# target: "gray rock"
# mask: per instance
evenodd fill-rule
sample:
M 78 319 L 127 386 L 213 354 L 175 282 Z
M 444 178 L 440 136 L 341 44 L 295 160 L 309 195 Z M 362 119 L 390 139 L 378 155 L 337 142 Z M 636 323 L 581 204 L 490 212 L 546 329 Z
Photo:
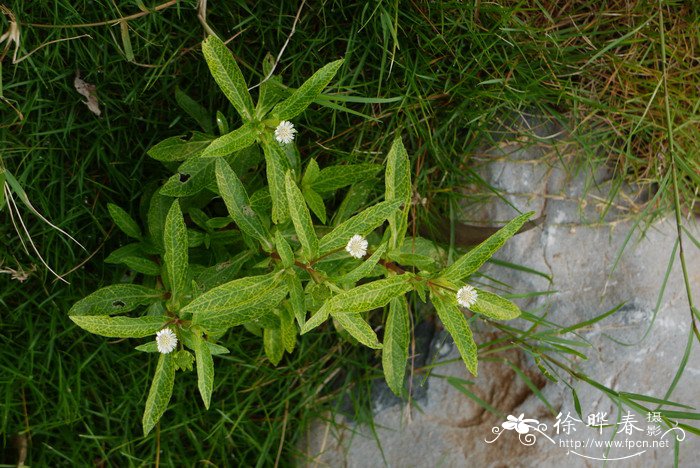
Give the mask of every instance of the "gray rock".
M 482 270 L 481 286 L 503 291 L 490 277 L 509 285 L 514 293 L 553 292 L 515 300 L 522 309 L 567 327 L 591 319 L 618 306 L 618 311 L 602 320 L 561 337 L 589 345 L 580 350 L 588 359 L 562 354 L 556 358 L 578 372 L 618 392 L 631 392 L 671 400 L 697 408 L 700 404 L 700 353 L 695 342 L 683 374 L 673 391 L 667 394 L 685 352 L 691 326 L 690 313 L 676 246 L 676 225 L 671 217 L 659 219 L 649 225 L 637 224 L 638 210 L 648 195 L 635 187 L 615 186 L 606 171 L 567 173 L 561 163 L 562 154 L 552 154 L 552 147 L 505 142 L 481 156 L 479 174 L 502 192 L 507 201 L 522 211 L 532 210 L 547 217 L 541 227 L 515 236 L 495 257 L 544 273 L 540 276 L 488 263 Z M 438 333 L 430 359 L 452 361 L 435 369 L 417 403 L 374 405 L 375 432 L 338 415 L 334 424 L 318 422 L 310 429 L 303 448 L 309 465 L 358 467 L 379 466 L 409 467 L 414 466 L 597 466 L 602 463 L 579 455 L 602 458 L 606 450 L 589 445 L 608 439 L 623 426 L 614 419 L 626 416 L 603 392 L 559 370 L 556 383 L 546 379 L 538 369 L 532 356 L 516 347 L 501 353 L 481 357 L 478 379 L 468 375 L 454 348 Z M 673 466 L 673 443 L 670 448 L 615 448 L 606 455 L 610 458 L 636 455 L 614 466 Z M 466 211 L 465 222 L 493 224 L 511 219 L 517 212 L 503 200 L 495 198 Z M 498 430 L 507 415 L 521 415 L 547 424 L 546 437 L 531 431 L 538 439 L 532 447 L 522 443 L 515 431 Z M 584 420 L 571 435 L 556 435 L 554 424 L 558 412 L 578 418 L 570 388 L 576 389 Z M 700 438 L 689 433 L 680 444 L 679 466 L 699 466 Z M 684 247 L 696 298 L 700 300 L 700 251 L 686 238 Z M 633 412 L 639 432 L 617 434 L 614 440 L 647 441 L 659 440 L 659 436 L 646 436 L 648 420 Z M 484 343 L 499 336 L 491 325 L 477 321 L 474 328 L 477 342 Z M 587 414 L 606 413 L 611 426 L 600 431 L 584 425 Z M 496 416 L 475 402 L 470 395 L 501 412 Z M 698 239 L 700 230 L 694 220 L 685 226 Z M 525 329 L 533 324 L 521 319 L 508 324 Z M 577 448 L 564 446 L 577 440 L 590 446 Z M 548 123 L 540 137 L 557 133 Z M 526 383 L 512 367 L 520 368 L 531 382 Z M 528 384 L 534 386 L 551 407 L 546 406 Z M 653 404 L 641 402 L 655 411 Z M 614 204 L 605 202 L 612 196 Z

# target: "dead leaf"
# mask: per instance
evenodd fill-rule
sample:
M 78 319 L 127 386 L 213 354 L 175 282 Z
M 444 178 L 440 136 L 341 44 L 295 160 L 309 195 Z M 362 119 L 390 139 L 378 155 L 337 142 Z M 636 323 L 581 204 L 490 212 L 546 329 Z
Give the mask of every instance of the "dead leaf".
M 81 79 L 79 71 L 78 71 L 75 78 L 74 82 L 74 86 L 77 92 L 83 96 L 88 100 L 82 102 L 87 105 L 88 109 L 96 115 L 99 116 L 101 115 L 101 111 L 99 107 L 96 91 L 95 85 L 86 82 Z
M 12 44 L 14 43 L 13 63 L 16 63 L 17 59 L 17 53 L 19 49 L 21 40 L 20 30 L 13 12 L 3 5 L 0 5 L 0 11 L 7 17 L 9 24 L 9 28 L 0 37 L 0 43 L 7 41 L 4 49 L 0 55 L 0 60 L 4 59 Z

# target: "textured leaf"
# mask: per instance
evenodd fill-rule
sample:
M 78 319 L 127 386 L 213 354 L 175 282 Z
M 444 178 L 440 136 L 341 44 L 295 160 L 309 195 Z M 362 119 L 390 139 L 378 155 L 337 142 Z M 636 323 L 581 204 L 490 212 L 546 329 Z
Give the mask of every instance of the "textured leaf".
M 517 233 L 523 225 L 535 212 L 529 212 L 515 218 L 498 231 L 493 235 L 461 257 L 450 266 L 442 272 L 441 276 L 446 279 L 453 282 L 457 282 L 477 271 L 507 240 Z
M 322 323 L 327 319 L 329 314 L 333 314 L 336 319 L 338 315 L 358 313 L 385 306 L 394 298 L 402 295 L 414 288 L 410 281 L 413 275 L 405 274 L 382 279 L 353 288 L 330 298 L 323 305 L 306 323 L 302 329 L 302 333 L 306 333 Z
M 399 200 L 382 202 L 365 210 L 337 226 L 335 229 L 321 239 L 319 243 L 319 255 L 324 255 L 332 251 L 346 246 L 351 237 L 356 234 L 365 236 L 381 225 L 388 217 L 398 209 L 401 204 Z
M 473 339 L 472 333 L 464 314 L 460 311 L 455 302 L 453 303 L 437 294 L 431 292 L 431 300 L 437 312 L 438 316 L 452 337 L 467 368 L 474 376 L 477 376 L 477 346 Z
M 226 329 L 252 320 L 262 315 L 278 304 L 287 293 L 286 287 L 281 282 L 281 276 L 278 272 L 265 275 L 242 278 L 219 286 L 199 296 L 182 309 L 181 313 L 193 313 L 192 325 L 199 325 L 205 329 Z
M 304 256 L 308 260 L 314 260 L 318 255 L 318 239 L 315 232 L 309 211 L 307 207 L 302 194 L 295 182 L 289 170 L 286 175 L 286 193 L 289 206 L 289 213 L 295 228 L 298 239 L 301 245 Z
M 282 335 L 279 328 L 265 328 L 263 337 L 265 354 L 271 362 L 275 366 L 279 363 L 283 356 L 284 350 L 284 345 L 282 341 Z
M 311 188 L 307 186 L 303 186 L 302 191 L 305 200 L 307 204 L 311 210 L 317 217 L 321 222 L 325 224 L 327 219 L 326 214 L 326 209 L 322 197 Z
M 167 407 L 171 397 L 175 378 L 175 364 L 173 355 L 170 353 L 160 355 L 153 380 L 150 388 L 145 407 L 142 423 L 144 435 L 148 434 L 160 419 Z
M 321 170 L 317 177 L 311 186 L 315 191 L 322 194 L 333 192 L 339 189 L 367 179 L 371 179 L 382 169 L 382 165 L 365 163 L 364 164 L 344 165 L 338 165 L 327 167 Z
M 167 215 L 164 230 L 164 246 L 165 250 L 164 261 L 170 283 L 170 287 L 173 298 L 176 302 L 181 300 L 188 288 L 188 247 L 187 232 L 179 203 L 176 201 L 172 206 Z
M 249 198 L 243 185 L 235 173 L 227 163 L 220 159 L 216 161 L 216 178 L 220 193 L 231 216 L 241 230 L 252 237 L 257 239 L 267 248 L 271 248 L 270 235 L 257 214 L 251 207 Z
M 338 225 L 346 220 L 364 206 L 365 206 L 377 183 L 377 179 L 368 179 L 352 185 L 338 208 L 333 219 L 333 224 L 337 226 Z
M 396 395 L 401 396 L 403 390 L 405 373 L 409 350 L 410 336 L 410 320 L 407 301 L 405 297 L 398 297 L 391 300 L 389 307 L 389 313 L 385 324 L 384 343 L 382 354 L 382 363 L 385 379 L 389 387 Z
M 387 244 L 383 242 L 368 259 L 362 262 L 359 266 L 337 279 L 337 283 L 354 283 L 366 277 L 371 273 L 383 254 L 384 254 L 387 248 Z
M 422 270 L 433 271 L 438 270 L 444 261 L 444 251 L 433 241 L 419 237 L 413 237 L 408 240 L 398 249 L 389 252 L 388 258 L 402 265 L 415 266 Z
M 506 299 L 495 294 L 480 289 L 476 289 L 478 295 L 476 303 L 469 309 L 473 311 L 496 320 L 509 320 L 514 319 L 520 316 L 521 312 L 517 305 Z
M 294 317 L 288 309 L 282 308 L 280 311 L 280 329 L 282 342 L 286 351 L 291 354 L 296 346 L 297 328 L 294 322 Z
M 120 230 L 121 230 L 130 237 L 137 239 L 141 239 L 141 230 L 136 222 L 126 211 L 114 204 L 108 202 L 108 210 L 112 219 Z
M 125 257 L 121 262 L 134 271 L 140 273 L 147 275 L 154 276 L 159 276 L 161 273 L 161 269 L 159 265 L 151 260 L 139 257 Z
M 212 141 L 210 145 L 206 147 L 202 154 L 203 158 L 225 156 L 232 153 L 245 149 L 254 143 L 257 137 L 257 132 L 251 123 L 246 123 L 241 127 L 218 138 Z
M 227 282 L 234 280 L 238 275 L 238 273 L 244 264 L 253 254 L 249 251 L 244 251 L 230 259 L 202 270 L 197 275 L 196 282 L 202 286 L 204 290 L 208 290 Z
M 205 408 L 209 409 L 214 381 L 214 367 L 211 350 L 207 343 L 202 337 L 195 333 L 194 336 L 194 349 L 196 358 L 196 362 L 198 381 L 198 388 L 204 404 Z
M 382 344 L 379 342 L 376 334 L 369 324 L 358 314 L 352 314 L 334 313 L 333 318 L 354 338 L 360 343 L 370 348 L 377 349 L 382 349 Z
M 294 255 L 292 250 L 288 243 L 284 238 L 281 232 L 278 229 L 275 234 L 275 239 L 276 249 L 285 268 L 289 268 L 293 266 L 295 261 Z
M 181 108 L 200 125 L 204 131 L 210 134 L 213 133 L 213 128 L 211 114 L 204 107 L 178 88 L 175 89 L 175 97 L 176 101 Z
M 275 115 L 281 120 L 290 120 L 305 110 L 318 96 L 333 78 L 344 61 L 342 59 L 326 65 L 313 74 L 305 83 L 292 93 L 287 99 L 276 105 L 272 112 Z
M 121 338 L 139 338 L 155 334 L 158 331 L 164 326 L 166 318 L 162 316 L 145 316 L 136 318 L 124 317 L 111 317 L 104 315 L 72 315 L 68 317 L 80 327 L 89 332 L 95 334 L 108 337 Z
M 199 136 L 196 134 L 189 141 L 183 140 L 181 136 L 170 137 L 160 142 L 148 150 L 147 154 L 152 158 L 164 162 L 181 161 L 198 156 L 211 144 L 212 140 L 211 138 Z
M 175 364 L 176 370 L 179 370 L 191 372 L 193 370 L 193 366 L 195 359 L 193 354 L 186 350 L 183 349 L 172 352 Z
M 147 215 L 148 227 L 151 242 L 161 251 L 163 250 L 163 235 L 165 220 L 168 212 L 173 202 L 173 199 L 158 192 L 154 192 L 151 198 Z
M 391 250 L 400 247 L 406 232 L 408 212 L 411 204 L 412 190 L 409 159 L 400 137 L 397 137 L 394 141 L 387 157 L 385 179 L 385 200 L 389 201 L 400 200 L 403 206 L 401 210 L 394 213 L 388 218 L 391 232 L 390 244 Z
M 313 183 L 317 180 L 320 174 L 320 169 L 315 159 L 310 159 L 306 169 L 302 178 L 302 187 L 304 188 L 311 187 Z
M 304 293 L 301 281 L 294 271 L 286 276 L 286 280 L 290 295 L 289 303 L 299 326 L 303 327 L 306 321 L 306 310 Z
M 242 74 L 233 56 L 226 46 L 220 39 L 215 36 L 209 36 L 202 42 L 202 49 L 211 73 L 218 85 L 240 115 L 246 120 L 251 120 L 253 115 L 253 103 Z
M 290 166 L 287 158 L 280 146 L 276 141 L 272 141 L 268 138 L 263 138 L 262 145 L 265 157 L 267 178 L 269 191 L 272 204 L 272 219 L 275 224 L 280 224 L 284 222 L 289 218 L 288 207 L 286 196 L 285 175 Z
M 142 305 L 147 305 L 156 302 L 162 298 L 164 292 L 153 289 L 137 285 L 127 284 L 115 284 L 98 290 L 77 302 L 72 307 L 69 311 L 69 315 L 103 315 L 127 313 Z
M 194 195 L 207 187 L 214 177 L 214 167 L 215 159 L 199 156 L 185 160 L 179 167 L 177 173 L 170 177 L 160 189 L 160 193 L 167 196 L 182 197 Z

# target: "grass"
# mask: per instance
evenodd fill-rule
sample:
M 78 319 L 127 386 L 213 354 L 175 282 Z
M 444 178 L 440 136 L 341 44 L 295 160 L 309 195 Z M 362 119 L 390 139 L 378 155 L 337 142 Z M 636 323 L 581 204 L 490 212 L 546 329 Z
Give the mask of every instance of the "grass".
M 166 137 L 189 132 L 196 124 L 181 114 L 173 96 L 177 85 L 212 111 L 221 110 L 235 125 L 234 113 L 209 76 L 198 45 L 204 34 L 193 0 L 168 5 L 156 12 L 142 12 L 139 1 L 29 2 L 16 0 L 8 3 L 1 30 L 17 22 L 21 36 L 17 65 L 12 63 L 13 43 L 0 64 L 0 161 L 20 182 L 39 211 L 86 245 L 89 255 L 25 211 L 25 221 L 45 260 L 60 273 L 79 268 L 66 277 L 71 286 L 60 284 L 39 266 L 23 284 L 4 274 L 0 279 L 0 354 L 2 463 L 14 466 L 21 454 L 14 442 L 28 441 L 27 465 L 72 466 L 76 463 L 115 466 L 171 465 L 183 460 L 207 460 L 217 464 L 265 465 L 290 462 L 300 429 L 324 407 L 313 399 L 338 394 L 343 383 L 356 381 L 372 369 L 365 354 L 320 335 L 304 339 L 299 350 L 276 370 L 264 361 L 258 340 L 246 334 L 229 338 L 232 354 L 217 364 L 218 382 L 211 411 L 196 406 L 194 377 L 177 388 L 159 435 L 137 436 L 147 386 L 155 363 L 133 350 L 131 343 L 106 341 L 77 330 L 64 314 L 73 302 L 99 286 L 119 280 L 126 272 L 101 263 L 107 254 L 126 240 L 112 228 L 106 208 L 109 201 L 138 214 L 141 194 L 171 173 L 144 155 L 147 148 Z M 289 86 L 298 86 L 311 70 L 339 57 L 347 59 L 329 93 L 335 106 L 320 106 L 297 121 L 301 154 L 324 163 L 380 160 L 390 141 L 400 132 L 412 158 L 416 191 L 429 202 L 415 214 L 418 221 L 449 213 L 462 188 L 478 181 L 471 175 L 468 157 L 489 139 L 495 122 L 507 126 L 512 113 L 542 113 L 557 118 L 573 137 L 566 142 L 583 155 L 576 164 L 613 167 L 619 181 L 630 180 L 661 189 L 646 213 L 661 213 L 674 205 L 675 187 L 682 216 L 698 213 L 700 99 L 697 25 L 700 7 L 693 2 L 663 1 L 664 35 L 660 35 L 658 6 L 643 1 L 517 2 L 329 2 L 307 5 L 277 69 Z M 268 51 L 275 56 L 289 35 L 298 4 L 263 1 L 251 3 L 218 2 L 209 6 L 207 22 L 230 46 L 252 84 L 261 79 L 259 63 Z M 31 270 L 38 258 L 23 251 L 5 209 L 0 224 L 2 268 Z M 96 85 L 103 116 L 93 116 L 72 87 L 77 70 L 83 80 Z M 116 24 L 75 26 L 142 14 L 128 21 L 128 35 Z M 667 159 L 670 127 L 676 158 Z M 666 177 L 672 163 L 677 171 L 675 185 Z M 336 376 L 332 386 L 323 383 L 330 374 Z M 662 37 L 667 60 L 662 61 Z

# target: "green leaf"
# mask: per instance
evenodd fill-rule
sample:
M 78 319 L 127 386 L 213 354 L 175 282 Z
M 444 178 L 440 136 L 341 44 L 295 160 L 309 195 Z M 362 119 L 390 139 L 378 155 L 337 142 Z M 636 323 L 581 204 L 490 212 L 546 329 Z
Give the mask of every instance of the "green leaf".
M 467 368 L 474 376 L 477 376 L 477 346 L 473 339 L 472 333 L 464 315 L 457 306 L 455 301 L 454 303 L 434 292 L 431 292 L 431 300 L 437 312 L 438 316 L 452 337 Z
M 382 202 L 365 210 L 337 226 L 335 229 L 321 239 L 319 243 L 319 255 L 324 255 L 332 251 L 346 246 L 351 237 L 356 234 L 365 236 L 378 227 L 402 205 L 400 200 Z
M 306 310 L 304 293 L 301 281 L 296 273 L 297 272 L 292 272 L 286 276 L 286 280 L 290 295 L 289 304 L 300 327 L 303 327 L 306 321 Z
M 227 282 L 231 281 L 237 277 L 240 270 L 246 261 L 252 256 L 252 252 L 246 250 L 231 258 L 230 259 L 207 268 L 199 272 L 196 278 L 196 282 L 202 286 L 204 290 L 208 290 Z
M 265 155 L 267 179 L 272 205 L 272 219 L 275 224 L 280 224 L 284 222 L 289 218 L 288 205 L 286 197 L 285 176 L 286 172 L 289 168 L 289 163 L 287 158 L 279 144 L 269 138 L 263 138 L 261 144 Z
M 227 120 L 223 113 L 222 112 L 217 110 L 216 115 L 216 122 L 218 130 L 220 135 L 223 135 L 229 133 L 229 125 Z
M 252 124 L 246 123 L 241 127 L 218 138 L 212 141 L 210 145 L 206 147 L 202 154 L 203 158 L 224 156 L 245 149 L 254 143 L 257 137 L 257 132 Z
M 444 264 L 445 252 L 433 241 L 419 237 L 412 237 L 407 241 L 398 249 L 389 252 L 388 257 L 393 261 L 401 265 L 415 266 L 421 269 L 433 272 L 439 269 Z
M 311 187 L 317 192 L 321 194 L 329 193 L 361 181 L 373 178 L 382 168 L 382 165 L 365 163 L 367 164 L 342 165 L 332 166 L 322 169 L 313 183 L 311 183 Z
M 478 295 L 476 303 L 469 309 L 472 311 L 496 320 L 509 320 L 514 319 L 520 316 L 521 312 L 517 305 L 506 299 L 497 295 L 480 289 L 476 289 Z
M 520 229 L 535 212 L 529 212 L 515 218 L 490 237 L 461 257 L 454 263 L 442 272 L 441 277 L 453 282 L 458 282 L 477 271 L 507 240 L 517 233 Z
M 283 345 L 286 351 L 291 354 L 293 352 L 296 345 L 297 328 L 294 322 L 294 317 L 290 311 L 286 308 L 282 308 L 280 311 L 280 331 Z
M 368 179 L 352 185 L 338 208 L 333 219 L 333 224 L 338 225 L 346 220 L 364 206 L 365 206 L 374 188 L 377 184 L 377 179 Z
M 391 300 L 389 307 L 389 314 L 385 323 L 384 342 L 382 354 L 382 365 L 386 382 L 390 388 L 397 396 L 401 396 L 403 390 L 405 373 L 409 350 L 410 338 L 410 320 L 408 308 L 408 304 L 405 297 L 399 297 Z
M 354 283 L 366 277 L 371 273 L 383 254 L 384 254 L 387 248 L 387 244 L 383 242 L 368 259 L 362 262 L 359 266 L 337 279 L 337 283 Z
M 193 313 L 192 325 L 199 325 L 205 329 L 226 329 L 252 320 L 273 308 L 283 299 L 287 292 L 286 288 L 281 282 L 281 275 L 277 273 L 271 273 L 266 275 L 249 277 L 235 280 L 217 287 L 199 296 L 182 309 L 181 313 Z
M 189 371 L 190 373 L 193 369 L 193 366 L 195 359 L 193 355 L 187 350 L 181 349 L 172 353 L 174 359 L 176 370 Z
M 198 381 L 198 388 L 206 409 L 209 409 L 214 381 L 214 366 L 211 351 L 205 340 L 199 335 L 194 333 L 194 349 L 196 358 L 196 362 Z
M 211 138 L 196 133 L 189 141 L 183 140 L 181 136 L 176 136 L 168 138 L 160 142 L 148 150 L 147 154 L 153 159 L 164 162 L 181 161 L 199 156 L 212 142 Z
M 152 353 L 159 352 L 157 344 L 155 340 L 151 340 L 146 343 L 143 344 L 135 347 L 135 350 L 139 350 L 137 351 Z
M 246 120 L 251 120 L 253 115 L 253 103 L 242 74 L 233 56 L 224 43 L 217 36 L 209 36 L 202 42 L 202 49 L 211 73 L 218 85 L 240 115 Z
M 213 133 L 213 128 L 211 115 L 208 110 L 177 87 L 176 86 L 175 94 L 175 98 L 178 105 L 191 117 L 196 121 L 205 132 L 210 134 Z
M 220 194 L 224 201 L 229 213 L 240 229 L 247 234 L 254 238 L 259 240 L 265 248 L 269 250 L 271 248 L 270 235 L 257 214 L 252 208 L 247 194 L 245 188 L 235 173 L 224 160 L 220 159 L 216 161 L 216 179 Z
M 305 110 L 316 98 L 323 90 L 333 78 L 344 61 L 341 59 L 326 65 L 315 73 L 300 87 L 292 93 L 290 97 L 275 106 L 272 112 L 275 116 L 281 120 L 290 120 Z
M 167 215 L 164 230 L 164 244 L 165 250 L 164 261 L 170 283 L 170 288 L 172 297 L 176 304 L 183 298 L 188 288 L 188 249 L 187 232 L 179 203 L 176 201 L 172 206 Z
M 320 169 L 315 159 L 310 159 L 306 169 L 302 178 L 302 188 L 310 187 L 318 178 L 320 174 Z
M 184 197 L 194 195 L 207 187 L 210 182 L 214 179 L 214 167 L 215 159 L 199 156 L 185 160 L 178 168 L 178 172 L 169 178 L 159 191 L 163 195 L 175 197 Z
M 263 337 L 265 354 L 275 367 L 281 360 L 284 352 L 284 346 L 282 340 L 282 335 L 279 328 L 265 328 Z
M 289 213 L 291 218 L 305 258 L 309 261 L 315 259 L 318 255 L 318 239 L 315 232 L 309 211 L 307 207 L 302 194 L 295 182 L 289 170 L 286 175 L 286 193 L 289 206 Z
M 103 336 L 117 338 L 139 338 L 155 334 L 158 331 L 163 328 L 166 318 L 162 316 L 145 316 L 136 318 L 124 317 L 111 317 L 104 315 L 72 315 L 68 317 L 80 327 L 91 333 Z
M 160 354 L 153 381 L 150 388 L 145 407 L 142 423 L 144 435 L 148 434 L 159 420 L 165 411 L 171 398 L 175 376 L 175 365 L 174 358 L 170 352 L 169 354 Z
M 387 157 L 385 177 L 385 200 L 390 201 L 397 200 L 401 201 L 403 208 L 398 212 L 392 214 L 389 218 L 389 222 L 391 233 L 390 244 L 391 250 L 395 249 L 401 246 L 407 229 L 407 218 L 411 203 L 412 190 L 409 159 L 400 137 L 397 137 L 394 141 Z
M 124 257 L 120 263 L 124 264 L 128 267 L 136 272 L 152 276 L 159 276 L 161 273 L 161 267 L 156 263 L 148 259 L 143 258 L 134 256 L 134 257 Z
M 168 212 L 173 202 L 172 198 L 161 194 L 158 192 L 154 192 L 151 198 L 147 215 L 148 227 L 148 231 L 150 235 L 150 240 L 159 250 L 163 251 L 163 235 L 165 220 Z
M 69 315 L 82 315 L 80 316 L 119 314 L 129 312 L 141 305 L 149 305 L 163 298 L 163 292 L 153 289 L 137 285 L 129 284 L 116 284 L 99 289 L 74 304 L 69 311 Z
M 327 300 L 317 312 L 302 328 L 302 333 L 306 333 L 327 319 L 328 315 L 333 314 L 336 319 L 338 314 L 350 314 L 363 312 L 385 306 L 394 298 L 404 294 L 413 288 L 411 281 L 412 274 L 398 275 L 368 283 L 343 292 Z
M 127 236 L 137 239 L 141 239 L 141 230 L 136 222 L 126 211 L 114 204 L 108 203 L 107 207 L 111 217 L 119 229 L 123 231 Z
M 327 223 L 326 222 L 326 209 L 322 197 L 311 188 L 305 185 L 302 188 L 302 192 L 308 206 L 323 224 Z
M 333 313 L 333 318 L 354 338 L 360 343 L 372 349 L 382 349 L 382 344 L 379 342 L 376 334 L 369 324 L 358 314 Z
M 278 229 L 275 234 L 275 239 L 276 249 L 285 268 L 289 268 L 293 266 L 295 262 L 295 260 L 293 252 L 287 241 L 284 238 L 281 232 Z

